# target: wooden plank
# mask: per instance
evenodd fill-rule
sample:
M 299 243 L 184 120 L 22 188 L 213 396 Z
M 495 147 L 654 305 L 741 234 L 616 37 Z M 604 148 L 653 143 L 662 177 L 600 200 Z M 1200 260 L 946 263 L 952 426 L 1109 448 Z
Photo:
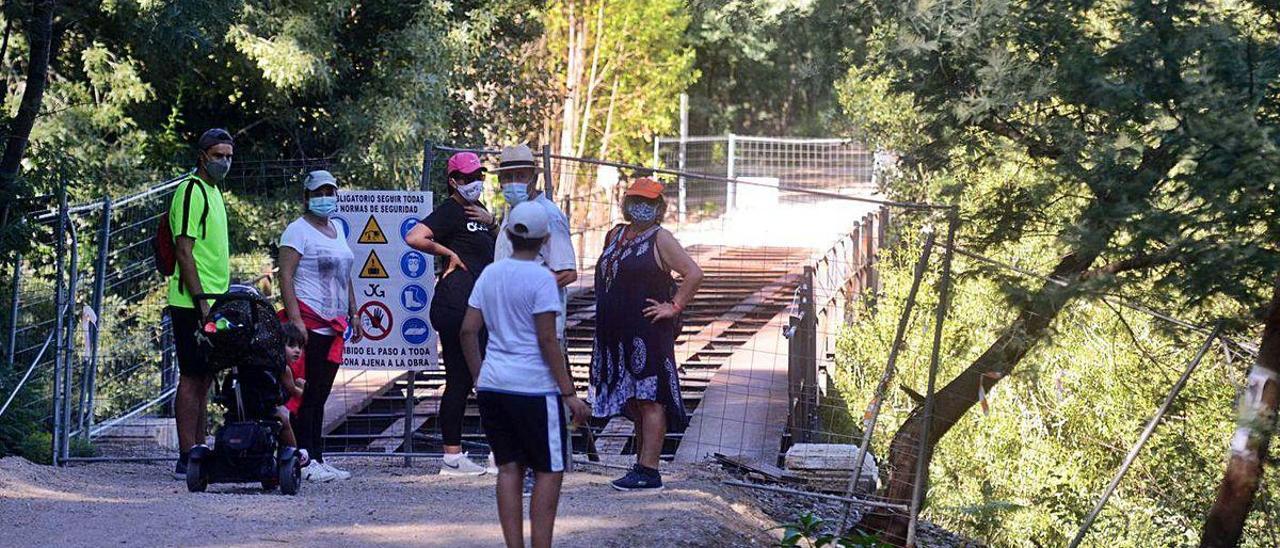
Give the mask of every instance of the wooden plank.
M 321 430 L 326 434 L 332 431 L 350 415 L 363 409 L 376 397 L 390 389 L 398 379 L 405 376 L 404 371 L 386 371 L 339 369 L 333 388 L 325 405 L 325 419 Z
M 789 396 L 786 339 L 781 335 L 787 324 L 787 313 L 784 309 L 765 325 L 718 369 L 708 386 L 676 453 L 676 462 L 700 462 L 710 455 L 716 453 L 739 455 L 752 459 L 771 462 L 776 459 L 782 434 L 785 430 L 789 409 Z
M 771 464 L 754 460 L 740 456 L 727 456 L 716 452 L 713 457 L 723 464 L 748 472 L 753 472 L 773 481 L 784 482 L 797 482 L 802 480 L 794 474 Z
M 611 419 L 600 433 L 596 437 L 596 451 L 602 455 L 621 455 L 626 445 L 634 433 L 634 426 L 632 422 L 624 417 L 619 416 Z
M 396 451 L 404 442 L 405 417 L 402 416 L 394 421 L 375 439 L 368 445 L 368 451 L 392 453 Z M 442 387 L 430 391 L 427 396 L 415 405 L 411 425 L 413 433 L 417 431 L 431 417 L 436 415 L 439 411 L 440 402 L 444 389 Z

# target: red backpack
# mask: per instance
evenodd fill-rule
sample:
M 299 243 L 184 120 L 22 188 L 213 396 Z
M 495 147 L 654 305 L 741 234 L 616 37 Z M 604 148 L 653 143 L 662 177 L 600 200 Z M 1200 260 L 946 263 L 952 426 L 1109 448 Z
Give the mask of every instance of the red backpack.
M 151 241 L 155 268 L 162 276 L 168 277 L 173 275 L 176 269 L 176 249 L 175 238 L 172 232 L 169 217 L 169 209 L 166 209 L 159 218 L 155 233 Z M 200 217 L 201 237 L 204 237 L 206 221 L 208 213 L 207 192 L 202 184 L 197 181 L 192 181 L 186 188 L 183 199 L 183 212 L 189 211 L 193 187 L 199 187 L 204 198 L 204 208 Z

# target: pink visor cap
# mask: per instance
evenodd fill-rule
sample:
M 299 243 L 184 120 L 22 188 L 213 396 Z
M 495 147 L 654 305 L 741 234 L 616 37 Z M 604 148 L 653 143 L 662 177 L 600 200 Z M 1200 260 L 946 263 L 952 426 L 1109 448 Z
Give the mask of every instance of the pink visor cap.
M 460 152 L 451 156 L 448 160 L 446 174 L 451 175 L 456 172 L 467 174 L 475 173 L 477 171 L 485 169 L 479 158 L 475 153 L 469 152 Z

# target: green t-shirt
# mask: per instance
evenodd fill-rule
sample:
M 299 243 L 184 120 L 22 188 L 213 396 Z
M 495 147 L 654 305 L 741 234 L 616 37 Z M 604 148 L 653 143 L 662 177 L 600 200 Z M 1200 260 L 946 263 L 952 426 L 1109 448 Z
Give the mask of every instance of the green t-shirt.
M 229 289 L 230 279 L 229 248 L 226 212 L 222 194 L 216 186 L 206 183 L 193 173 L 177 185 L 169 210 L 169 223 L 175 238 L 186 236 L 194 239 L 192 254 L 204 293 L 223 293 Z M 175 272 L 168 280 L 168 302 L 172 307 L 195 308 L 195 303 L 187 287 L 179 281 L 180 268 L 175 267 Z

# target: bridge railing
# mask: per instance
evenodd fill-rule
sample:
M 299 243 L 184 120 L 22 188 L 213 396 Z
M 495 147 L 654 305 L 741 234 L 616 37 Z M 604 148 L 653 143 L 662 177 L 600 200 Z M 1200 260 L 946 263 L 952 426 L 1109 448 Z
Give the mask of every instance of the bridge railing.
M 818 417 L 821 397 L 826 391 L 829 368 L 833 363 L 840 327 L 848 321 L 850 301 L 861 298 L 873 298 L 881 290 L 876 268 L 876 259 L 887 232 L 890 220 L 890 208 L 882 207 L 865 214 L 823 252 L 804 265 L 802 278 L 788 306 L 790 315 L 788 327 L 784 334 L 788 340 L 787 351 L 790 400 L 793 404 L 789 417 L 786 437 L 781 444 L 783 453 L 792 443 L 806 443 L 815 439 L 823 430 Z

